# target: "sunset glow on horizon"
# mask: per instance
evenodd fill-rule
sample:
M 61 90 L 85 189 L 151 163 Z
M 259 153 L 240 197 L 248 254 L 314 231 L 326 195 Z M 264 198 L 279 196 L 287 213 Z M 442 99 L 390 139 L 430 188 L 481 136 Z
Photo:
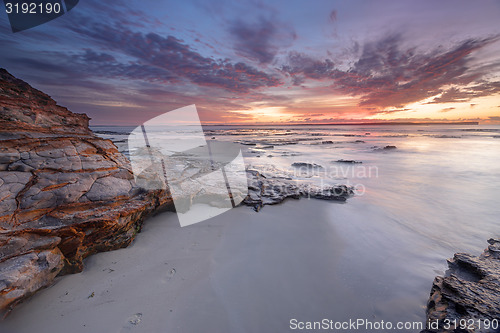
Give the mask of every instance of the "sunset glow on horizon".
M 158 3 L 152 0 L 109 3 L 90 0 L 79 4 L 78 8 L 57 20 L 17 34 L 11 33 L 6 15 L 0 17 L 0 39 L 3 46 L 0 66 L 41 90 L 47 92 L 60 104 L 75 112 L 89 114 L 93 125 L 136 125 L 165 112 L 195 103 L 204 124 L 301 124 L 373 122 L 453 122 L 476 121 L 482 124 L 500 124 L 500 3 L 493 1 L 470 2 L 466 1 L 375 1 L 326 1 L 288 5 L 279 1 L 239 3 L 224 1 L 181 3 Z

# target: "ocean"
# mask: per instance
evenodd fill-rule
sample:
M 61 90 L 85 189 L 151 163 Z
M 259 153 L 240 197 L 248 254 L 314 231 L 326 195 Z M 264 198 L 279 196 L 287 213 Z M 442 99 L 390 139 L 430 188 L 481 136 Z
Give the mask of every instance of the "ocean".
M 467 251 L 478 253 L 485 247 L 485 239 L 499 234 L 498 218 L 500 211 L 500 125 L 435 125 L 379 126 L 203 126 L 207 140 L 231 141 L 245 144 L 240 145 L 246 165 L 270 172 L 285 172 L 297 179 L 304 178 L 326 184 L 349 184 L 356 188 L 356 196 L 350 202 L 378 208 L 380 216 L 370 218 L 370 224 L 378 224 L 382 221 L 392 221 L 395 227 L 401 228 L 421 236 L 434 246 L 438 246 L 448 251 Z M 99 135 L 115 141 L 120 150 L 127 153 L 126 137 L 134 127 L 98 127 L 91 128 Z M 313 163 L 322 166 L 305 175 L 291 165 L 295 162 Z M 187 126 L 168 133 L 172 136 L 186 136 L 191 127 Z M 338 163 L 337 160 L 349 160 L 363 163 Z M 395 149 L 383 149 L 387 146 L 395 146 Z

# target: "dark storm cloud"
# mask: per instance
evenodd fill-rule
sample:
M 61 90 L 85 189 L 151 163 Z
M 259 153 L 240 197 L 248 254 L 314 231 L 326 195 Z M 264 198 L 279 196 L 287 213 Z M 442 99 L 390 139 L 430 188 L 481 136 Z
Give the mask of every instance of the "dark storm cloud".
M 238 20 L 231 23 L 229 31 L 235 41 L 234 48 L 235 52 L 239 55 L 254 61 L 264 64 L 272 62 L 279 51 L 282 47 L 289 46 L 296 37 L 293 28 L 274 19 L 260 18 L 256 23 L 249 23 L 242 20 Z

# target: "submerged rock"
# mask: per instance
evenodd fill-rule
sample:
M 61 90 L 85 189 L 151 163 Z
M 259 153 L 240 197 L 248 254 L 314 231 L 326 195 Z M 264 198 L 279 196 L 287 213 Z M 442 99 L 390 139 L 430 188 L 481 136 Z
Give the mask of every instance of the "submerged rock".
M 448 261 L 449 269 L 445 277 L 435 277 L 427 305 L 427 318 L 429 322 L 438 323 L 437 327 L 431 327 L 421 332 L 467 332 L 488 333 L 498 332 L 500 327 L 500 239 L 490 239 L 488 248 L 479 257 L 463 253 L 458 253 Z M 496 325 L 484 325 L 488 323 L 496 323 Z M 457 322 L 457 328 L 453 324 Z M 451 328 L 447 327 L 450 322 Z
M 145 192 L 136 186 L 128 160 L 120 153 L 112 142 L 95 136 L 88 127 L 89 118 L 83 114 L 75 114 L 60 106 L 47 95 L 0 69 L 0 280 L 0 313 L 7 313 L 17 304 L 39 290 L 51 284 L 57 275 L 78 272 L 83 269 L 83 259 L 93 253 L 120 248 L 128 245 L 140 229 L 145 216 L 162 207 L 171 208 L 171 201 L 168 191 L 161 190 Z
M 363 162 L 359 161 L 351 160 L 340 159 L 334 162 L 340 163 L 353 164 L 360 164 Z
M 377 146 L 372 146 L 371 149 L 373 149 L 375 151 L 384 151 L 393 150 L 397 149 L 397 147 L 393 145 L 387 145 L 381 148 Z
M 293 165 L 291 166 L 298 168 L 302 168 L 313 169 L 317 168 L 318 169 L 323 169 L 323 166 L 320 165 L 315 163 L 299 162 L 295 162 L 291 164 Z

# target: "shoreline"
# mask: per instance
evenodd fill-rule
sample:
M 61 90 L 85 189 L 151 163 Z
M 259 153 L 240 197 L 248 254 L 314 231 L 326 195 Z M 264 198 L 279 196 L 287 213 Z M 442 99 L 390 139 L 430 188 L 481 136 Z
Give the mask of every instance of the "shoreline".
M 401 276 L 406 268 L 400 267 L 403 259 L 394 253 L 389 263 L 386 257 L 404 244 L 387 244 L 371 241 L 357 231 L 364 226 L 363 215 L 346 220 L 358 206 L 317 200 L 302 199 L 298 201 L 289 200 L 272 207 L 266 207 L 258 213 L 246 207 L 238 207 L 219 216 L 195 225 L 180 228 L 175 213 L 163 213 L 149 219 L 140 235 L 128 248 L 97 254 L 86 259 L 83 272 L 65 277 L 48 289 L 18 306 L 0 326 L 8 330 L 16 329 L 16 333 L 31 332 L 35 329 L 40 333 L 69 330 L 76 332 L 100 331 L 175 332 L 198 332 L 203 328 L 219 332 L 249 331 L 272 332 L 288 330 L 288 321 L 293 317 L 302 320 L 320 320 L 324 317 L 343 320 L 356 316 L 371 318 L 375 314 L 386 320 L 402 318 L 417 321 L 425 320 L 423 307 L 429 289 L 431 270 L 419 278 L 420 298 L 407 288 L 415 289 L 415 280 L 394 281 L 397 275 Z M 31 321 L 24 320 L 29 313 Z M 382 264 L 385 269 L 376 269 Z

